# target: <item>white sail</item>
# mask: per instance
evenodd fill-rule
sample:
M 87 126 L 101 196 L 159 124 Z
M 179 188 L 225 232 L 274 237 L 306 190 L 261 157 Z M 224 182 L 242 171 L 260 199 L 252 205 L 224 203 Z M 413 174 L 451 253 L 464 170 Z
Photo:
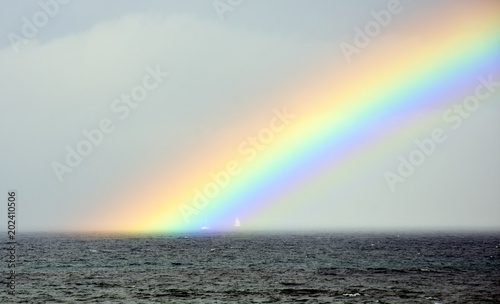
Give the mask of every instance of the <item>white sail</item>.
M 201 227 L 202 230 L 206 230 L 210 229 L 208 225 L 207 226 L 207 221 L 206 216 L 204 220 L 205 225 Z
M 240 222 L 238 218 L 236 218 L 235 221 L 234 226 L 236 227 L 240 227 L 241 226 Z

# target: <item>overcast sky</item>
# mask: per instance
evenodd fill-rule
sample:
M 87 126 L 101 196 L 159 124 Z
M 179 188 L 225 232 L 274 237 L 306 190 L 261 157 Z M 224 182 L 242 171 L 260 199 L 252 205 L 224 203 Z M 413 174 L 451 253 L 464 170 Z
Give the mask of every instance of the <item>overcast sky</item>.
M 267 98 L 290 85 L 299 83 L 313 71 L 336 60 L 344 61 L 338 43 L 352 38 L 354 28 L 370 21 L 370 10 L 387 8 L 387 1 L 269 0 L 228 1 L 236 5 L 225 11 L 217 10 L 212 1 L 191 0 L 159 1 L 108 0 L 104 1 L 39 1 L 48 4 L 53 15 L 40 27 L 27 26 L 26 21 L 43 12 L 37 1 L 0 0 L 0 201 L 6 201 L 8 189 L 16 189 L 19 194 L 19 230 L 31 231 L 82 228 L 93 229 L 81 220 L 82 215 L 98 214 L 108 198 L 116 196 L 139 180 L 143 180 L 161 162 L 178 163 L 187 148 L 217 139 L 238 137 L 239 124 L 252 113 L 285 105 L 277 99 Z M 387 188 L 383 167 L 369 168 L 338 191 L 349 204 L 332 205 L 332 191 L 326 191 L 313 208 L 300 208 L 301 219 L 307 227 L 400 227 L 500 227 L 500 108 L 498 91 L 485 107 L 478 110 L 439 150 L 409 182 L 412 187 L 402 187 L 393 193 Z M 67 145 L 75 147 L 83 138 L 82 130 L 96 128 L 104 118 L 113 121 L 113 131 L 71 172 L 59 179 L 53 168 L 54 161 L 64 163 Z M 152 70 L 158 70 L 147 82 L 155 86 L 138 108 L 112 111 L 113 101 L 142 83 L 144 77 Z M 394 28 L 411 16 L 433 8 L 431 2 L 410 3 L 402 0 L 409 14 L 393 20 Z M 12 33 L 22 38 L 27 31 L 31 36 L 29 42 L 16 44 Z M 386 157 L 396 163 L 400 151 L 394 151 Z M 0 204 L 0 214 L 5 214 L 6 206 Z M 2 215 L 1 229 L 7 226 Z

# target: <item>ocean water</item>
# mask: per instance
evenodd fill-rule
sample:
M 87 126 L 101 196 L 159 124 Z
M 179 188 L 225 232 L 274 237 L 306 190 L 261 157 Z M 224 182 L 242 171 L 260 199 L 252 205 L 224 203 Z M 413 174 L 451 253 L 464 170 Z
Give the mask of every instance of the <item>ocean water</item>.
M 18 243 L 16 295 L 8 295 L 7 244 L 2 252 L 0 303 L 408 303 L 500 303 L 500 235 L 489 233 L 448 234 L 442 233 L 425 234 L 353 233 L 206 233 L 158 235 L 78 234 L 21 234 L 17 239 Z

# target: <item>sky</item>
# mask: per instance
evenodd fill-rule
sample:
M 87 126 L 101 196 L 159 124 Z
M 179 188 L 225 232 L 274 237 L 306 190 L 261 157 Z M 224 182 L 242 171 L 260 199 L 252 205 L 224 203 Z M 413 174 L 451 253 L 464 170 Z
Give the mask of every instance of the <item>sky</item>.
M 16 190 L 18 231 L 150 231 L 195 230 L 205 227 L 224 230 L 323 229 L 500 229 L 500 57 L 499 4 L 492 0 L 420 1 L 240 0 L 104 1 L 50 0 L 30 1 L 0 0 L 0 200 L 7 203 L 8 191 Z M 0 229 L 6 229 L 6 203 L 0 205 Z M 242 227 L 232 226 L 237 217 Z

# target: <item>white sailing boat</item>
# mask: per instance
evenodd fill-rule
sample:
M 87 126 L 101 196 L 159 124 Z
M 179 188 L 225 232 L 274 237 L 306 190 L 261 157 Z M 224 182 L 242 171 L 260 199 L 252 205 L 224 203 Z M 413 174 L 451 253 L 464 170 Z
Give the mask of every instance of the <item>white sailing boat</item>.
M 208 225 L 206 225 L 207 221 L 206 216 L 204 220 L 205 225 L 201 227 L 202 230 L 206 230 L 210 229 Z
M 236 218 L 235 221 L 234 226 L 236 227 L 240 227 L 241 226 L 240 222 L 238 218 Z

